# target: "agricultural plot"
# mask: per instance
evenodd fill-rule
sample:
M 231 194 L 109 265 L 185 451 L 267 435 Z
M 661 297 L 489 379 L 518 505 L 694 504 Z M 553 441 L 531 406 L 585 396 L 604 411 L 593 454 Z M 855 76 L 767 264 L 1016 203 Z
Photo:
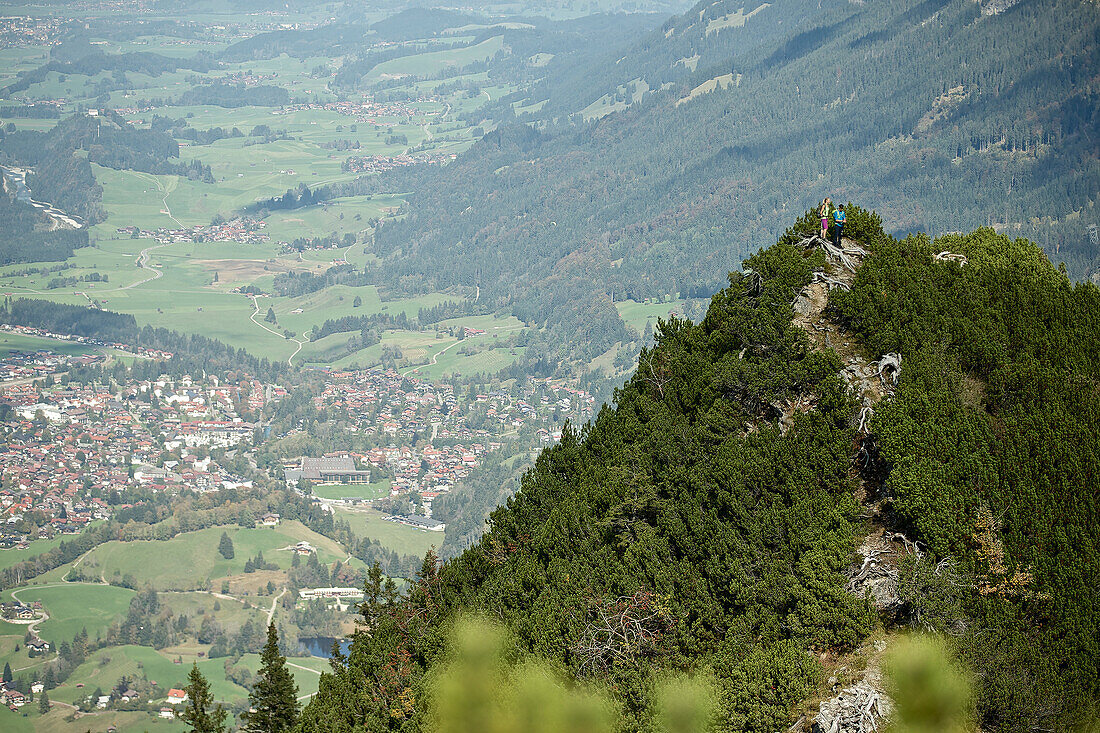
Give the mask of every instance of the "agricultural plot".
M 17 627 L 18 633 L 13 633 L 6 635 L 0 635 L 0 668 L 8 664 L 16 674 L 21 671 L 29 672 L 43 665 L 50 659 L 52 655 L 34 657 L 30 657 L 24 644 L 25 627 Z
M 367 501 L 388 496 L 390 491 L 391 480 L 374 481 L 369 484 L 319 484 L 312 487 L 313 495 L 324 499 L 335 500 L 350 498 Z
M 460 68 L 476 62 L 489 59 L 503 47 L 503 36 L 495 36 L 472 46 L 418 54 L 384 62 L 374 67 L 363 80 L 370 82 L 407 76 L 426 76 L 450 68 Z
M 83 354 L 86 350 L 74 350 L 79 345 L 47 339 L 25 336 L 18 334 L 0 333 L 0 357 L 14 351 L 31 351 L 41 349 L 50 349 L 58 353 L 75 354 Z M 12 548 L 8 549 L 0 549 L 0 569 L 6 568 L 52 549 L 61 544 L 66 538 L 60 535 L 51 539 L 42 539 L 31 541 L 25 549 Z M 70 351 L 63 351 L 65 347 L 75 348 Z
M 135 592 L 126 588 L 86 583 L 54 583 L 49 585 L 31 586 L 17 589 L 4 593 L 5 599 L 17 599 L 25 603 L 40 601 L 49 615 L 49 619 L 41 622 L 37 627 L 41 637 L 55 644 L 70 640 L 85 627 L 93 639 L 103 634 L 111 623 L 126 611 Z M 23 633 L 27 626 L 5 622 L 0 624 L 0 634 Z
M 11 713 L 12 717 L 21 714 L 29 717 L 21 719 L 28 725 L 27 732 L 32 730 L 36 733 L 85 733 L 90 730 L 103 731 L 113 730 L 117 733 L 183 733 L 190 729 L 182 721 L 171 719 L 162 719 L 149 712 L 98 711 L 94 716 L 72 719 L 72 709 L 61 705 L 55 705 L 47 716 L 38 715 L 36 706 L 32 705 L 24 706 L 21 711 L 33 710 L 23 713 Z M 90 728 L 90 721 L 94 721 L 95 728 Z M 5 718 L 0 718 L 1 728 Z M 2 712 L 9 712 L 5 708 Z
M 339 235 L 350 233 L 359 234 L 368 231 L 368 223 L 371 218 L 383 218 L 396 212 L 404 201 L 394 195 L 380 195 L 337 198 L 323 206 L 317 206 L 294 210 L 272 212 L 266 219 L 267 226 L 264 232 L 276 240 L 290 241 L 299 237 L 312 237 L 332 233 Z
M 178 663 L 152 648 L 132 645 L 100 649 L 78 667 L 67 681 L 50 693 L 52 699 L 73 704 L 91 694 L 96 687 L 109 691 L 123 675 L 156 682 L 157 688 L 166 692 L 172 688 L 180 688 L 185 685 L 192 662 L 197 662 L 200 669 L 210 682 L 213 694 L 217 699 L 228 701 L 247 697 L 247 690 L 226 679 L 223 659 L 196 659 Z M 83 687 L 77 688 L 77 683 L 83 683 Z
M 274 528 L 241 529 L 237 527 L 213 527 L 183 534 L 166 541 L 109 542 L 97 548 L 85 558 L 82 569 L 84 573 L 97 572 L 106 578 L 132 576 L 140 586 L 150 585 L 158 590 L 191 590 L 215 583 L 221 578 L 242 573 L 247 559 L 263 552 L 265 561 L 285 569 L 290 567 L 292 556 L 290 549 L 300 541 L 307 541 L 318 551 L 318 559 L 324 563 L 346 560 L 348 553 L 339 544 L 310 530 L 297 521 L 287 521 Z M 235 557 L 227 560 L 218 553 L 218 542 L 224 530 L 234 543 Z
M 59 271 L 16 275 L 34 264 L 0 268 L 0 286 L 4 291 L 74 305 L 93 305 L 133 315 L 139 324 L 201 334 L 237 345 L 260 357 L 314 364 L 379 364 L 384 345 L 401 349 L 407 366 L 431 366 L 430 375 L 500 369 L 519 353 L 487 348 L 485 355 L 442 351 L 454 342 L 425 340 L 423 333 L 387 333 L 383 344 L 362 350 L 347 333 L 309 343 L 308 332 L 330 318 L 386 312 L 415 316 L 418 309 L 452 299 L 445 294 L 431 294 L 406 301 L 381 303 L 374 288 L 334 288 L 297 298 L 266 298 L 257 302 L 228 291 L 248 284 L 270 292 L 276 274 L 304 270 L 320 273 L 339 261 L 362 267 L 370 262 L 371 220 L 398 216 L 408 193 L 339 198 L 320 206 L 270 212 L 265 216 L 267 243 L 244 246 L 164 244 L 118 232 L 131 225 L 146 230 L 207 225 L 216 217 L 232 218 L 250 204 L 304 184 L 312 188 L 353 179 L 362 174 L 342 170 L 351 156 L 395 156 L 409 152 L 437 154 L 466 150 L 480 131 L 458 117 L 516 89 L 483 70 L 450 76 L 457 70 L 488 59 L 505 47 L 502 34 L 474 43 L 475 35 L 486 29 L 470 27 L 432 40 L 452 44 L 447 50 L 416 53 L 379 64 L 364 80 L 366 86 L 386 79 L 387 96 L 402 101 L 375 114 L 354 116 L 318 105 L 341 99 L 329 87 L 331 77 L 315 70 L 337 70 L 341 59 L 328 57 L 293 58 L 286 55 L 226 64 L 202 74 L 188 69 L 152 75 L 131 70 L 121 77 L 109 71 L 91 74 L 51 72 L 21 95 L 27 100 L 63 98 L 65 116 L 82 106 L 120 109 L 138 127 L 146 126 L 154 115 L 181 120 L 193 129 L 236 128 L 244 135 L 201 144 L 180 138 L 180 162 L 197 161 L 210 167 L 215 183 L 92 165 L 107 217 L 90 231 L 93 246 L 78 250 Z M 194 85 L 239 78 L 243 74 L 288 91 L 291 106 L 227 108 L 212 104 L 175 104 Z M 203 52 L 215 54 L 227 45 L 228 35 L 220 32 L 191 39 L 159 35 L 94 40 L 106 54 L 152 52 L 180 58 Z M 45 48 L 0 49 L 0 78 L 39 67 L 47 58 Z M 331 235 L 355 235 L 354 244 L 321 251 L 287 252 L 281 242 Z M 223 11 L 188 15 L 222 29 L 237 21 L 251 28 L 256 17 Z M 23 129 L 49 129 L 56 120 L 14 119 Z M 277 140 L 250 135 L 260 125 L 277 132 Z M 260 325 L 268 307 L 273 307 L 279 323 Z M 91 274 L 106 278 L 106 282 L 80 281 Z M 353 308 L 354 297 L 362 297 L 362 307 Z M 428 44 L 413 40 L 410 49 Z M 461 85 L 478 84 L 477 92 Z M 405 83 L 390 87 L 401 76 Z
M 335 517 L 348 521 L 355 535 L 376 540 L 383 546 L 400 554 L 409 554 L 421 557 L 432 547 L 439 547 L 443 540 L 443 533 L 417 529 L 406 525 L 386 520 L 384 514 L 372 509 L 340 509 L 335 510 Z
M 647 323 L 656 327 L 657 319 L 667 319 L 672 311 L 682 315 L 684 300 L 676 300 L 664 302 L 649 301 L 641 302 L 627 300 L 614 303 L 620 316 L 626 324 L 632 327 L 640 333 L 644 331 Z
M 490 348 L 471 354 L 463 354 L 456 351 L 437 356 L 437 362 L 414 370 L 417 376 L 433 378 L 439 378 L 449 375 L 463 374 L 468 375 L 496 373 L 522 358 L 525 347 L 505 348 Z

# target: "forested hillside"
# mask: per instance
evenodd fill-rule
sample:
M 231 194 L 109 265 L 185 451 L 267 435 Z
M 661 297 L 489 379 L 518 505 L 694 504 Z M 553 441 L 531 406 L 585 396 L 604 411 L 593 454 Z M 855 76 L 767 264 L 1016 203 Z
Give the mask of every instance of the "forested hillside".
M 703 322 L 663 321 L 654 348 L 643 350 L 636 373 L 590 426 L 567 429 L 560 444 L 544 451 L 514 497 L 492 515 L 490 530 L 466 553 L 438 568 L 432 555 L 403 599 L 376 587 L 362 608 L 370 630 L 356 633 L 348 658 L 339 658 L 300 720 L 301 730 L 419 729 L 451 619 L 474 610 L 503 623 L 513 636 L 518 658 L 532 653 L 613 691 L 626 729 L 645 729 L 651 716 L 653 683 L 662 670 L 687 670 L 712 676 L 718 689 L 717 730 L 775 731 L 790 726 L 800 702 L 822 693 L 826 660 L 842 658 L 871 634 L 910 626 L 946 634 L 956 655 L 979 680 L 976 713 L 984 730 L 1062 729 L 1087 714 L 1100 689 L 1096 668 L 1098 625 L 1095 590 L 1097 498 L 1086 487 L 1100 468 L 1100 329 L 1100 291 L 1092 284 L 1071 285 L 1030 241 L 1006 239 L 985 228 L 965 237 L 892 239 L 858 210 L 853 233 L 869 251 L 850 292 L 833 291 L 829 316 L 859 336 L 858 348 L 874 359 L 889 349 L 903 354 L 897 395 L 880 404 L 868 438 L 856 432 L 858 407 L 839 375 L 843 363 L 831 349 L 812 349 L 805 332 L 792 326 L 792 301 L 824 263 L 819 252 L 795 244 L 814 224 L 808 215 L 776 245 L 751 257 L 713 301 Z M 845 589 L 858 542 L 869 531 L 855 493 L 877 485 L 876 515 L 924 549 L 900 564 L 901 604 L 884 613 Z M 932 255 L 947 250 L 969 260 L 936 262 Z M 852 462 L 859 445 L 865 450 L 859 473 Z M 774 406 L 805 405 L 788 416 Z
M 761 232 L 777 232 L 808 200 L 859 198 L 881 211 L 890 231 L 955 231 L 987 224 L 1034 239 L 1076 279 L 1097 273 L 1097 251 L 1087 240 L 1100 184 L 1096 142 L 1096 90 L 1084 81 L 1098 74 L 1097 17 L 1094 6 L 1062 0 L 1025 0 L 996 15 L 967 0 L 895 0 L 871 4 L 784 2 L 748 7 L 726 0 L 701 4 L 631 46 L 602 52 L 602 61 L 551 69 L 535 92 L 500 99 L 478 116 L 508 120 L 513 113 L 530 127 L 506 123 L 441 173 L 426 168 L 331 191 L 335 197 L 362 189 L 416 191 L 406 217 L 381 229 L 375 241 L 384 279 L 411 293 L 459 285 L 480 287 L 481 297 L 532 321 L 544 320 L 583 359 L 624 337 L 611 299 L 710 293 L 747 253 L 743 244 Z M 586 338 L 570 339 L 584 325 Z

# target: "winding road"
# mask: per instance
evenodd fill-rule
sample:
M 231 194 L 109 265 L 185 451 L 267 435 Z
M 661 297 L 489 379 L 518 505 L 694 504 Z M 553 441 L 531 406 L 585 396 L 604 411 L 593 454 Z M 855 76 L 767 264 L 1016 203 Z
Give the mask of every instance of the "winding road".
M 256 320 L 256 316 L 259 312 L 259 306 L 257 297 L 253 295 L 249 295 L 254 307 L 254 310 L 250 317 L 253 323 L 270 333 L 286 340 L 294 341 L 298 346 L 288 359 L 288 364 L 292 366 L 294 357 L 299 353 L 304 345 L 304 342 L 296 338 L 291 338 L 287 339 L 284 335 L 277 332 L 269 328 L 262 323 Z
M 444 348 L 432 355 L 429 365 L 436 365 L 438 356 L 455 347 L 464 342 L 460 340 Z M 419 366 L 413 367 L 402 373 L 401 376 L 405 376 L 419 370 L 428 365 L 421 365 Z M 473 337 L 468 337 L 468 339 Z
M 287 588 L 284 586 L 279 594 L 273 598 L 271 607 L 268 612 L 266 625 L 270 625 L 272 622 L 274 614 L 276 609 L 277 603 L 281 597 L 287 593 Z

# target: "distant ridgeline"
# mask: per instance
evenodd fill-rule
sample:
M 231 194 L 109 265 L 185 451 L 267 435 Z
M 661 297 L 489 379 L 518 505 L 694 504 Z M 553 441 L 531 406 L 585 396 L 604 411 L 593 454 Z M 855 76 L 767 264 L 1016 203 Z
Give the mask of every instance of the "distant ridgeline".
M 210 372 L 217 373 L 242 369 L 254 376 L 275 379 L 286 371 L 286 365 L 255 357 L 244 350 L 231 347 L 222 342 L 199 335 L 187 334 L 149 326 L 139 327 L 132 315 L 35 299 L 20 298 L 4 301 L 0 308 L 0 323 L 40 328 L 53 333 L 92 337 L 108 342 L 119 342 L 173 353 L 173 358 L 166 362 L 135 361 L 132 366 L 138 378 L 155 377 L 161 373 L 177 374 Z M 90 377 L 96 377 L 103 367 L 95 366 L 88 369 Z M 126 368 L 119 361 L 116 368 Z
M 792 300 L 824 261 L 792 243 L 815 226 L 810 213 L 778 243 L 743 263 L 761 278 L 732 274 L 698 325 L 674 317 L 660 326 L 655 347 L 642 351 L 636 372 L 590 426 L 565 429 L 561 443 L 543 452 L 513 498 L 492 514 L 489 531 L 463 555 L 438 567 L 432 555 L 401 601 L 371 589 L 363 609 L 371 631 L 356 633 L 347 659 L 338 659 L 300 719 L 302 731 L 420 730 L 431 689 L 429 670 L 444 661 L 448 625 L 460 612 L 475 610 L 504 623 L 514 637 L 515 655 L 536 654 L 611 692 L 622 707 L 623 729 L 648 729 L 654 677 L 662 670 L 698 670 L 714 676 L 719 694 L 718 731 L 785 730 L 799 701 L 828 692 L 820 657 L 852 650 L 876 628 L 912 625 L 948 633 L 957 657 L 975 673 L 983 730 L 1064 729 L 1086 714 L 1100 692 L 1100 619 L 1097 479 L 1100 475 L 1100 288 L 1071 284 L 1030 241 L 1009 239 L 986 229 L 933 242 L 921 234 L 899 241 L 883 233 L 876 217 L 856 208 L 849 212 L 850 233 L 870 250 L 849 293 L 833 292 L 831 306 L 871 356 L 898 350 L 904 361 L 897 395 L 879 404 L 872 426 L 883 490 L 899 529 L 928 548 L 924 561 L 901 566 L 905 605 L 897 616 L 880 620 L 869 602 L 844 590 L 861 527 L 852 459 L 857 408 L 839 376 L 839 357 L 811 349 L 805 333 L 792 326 Z M 783 434 L 769 405 L 800 397 L 813 405 Z M 632 643 L 618 643 L 605 619 L 628 625 Z M 967 265 L 932 260 L 944 248 L 970 258 Z M 946 557 L 955 563 L 949 578 L 931 570 Z

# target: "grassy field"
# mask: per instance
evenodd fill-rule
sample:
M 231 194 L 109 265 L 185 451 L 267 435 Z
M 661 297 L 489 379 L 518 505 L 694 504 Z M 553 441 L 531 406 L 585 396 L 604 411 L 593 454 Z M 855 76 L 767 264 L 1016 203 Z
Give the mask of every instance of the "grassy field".
M 466 375 L 495 373 L 510 365 L 522 357 L 525 347 L 507 348 L 490 348 L 471 354 L 463 354 L 454 349 L 437 357 L 437 363 L 418 368 L 410 373 L 420 377 L 439 378 L 449 375 L 462 374 Z
M 276 564 L 285 569 L 290 567 L 292 552 L 283 549 L 305 540 L 318 550 L 318 559 L 325 563 L 346 559 L 348 553 L 337 543 L 310 530 L 297 521 L 287 521 L 274 528 L 241 529 L 235 526 L 210 528 L 182 534 L 166 541 L 108 542 L 94 550 L 84 559 L 83 572 L 98 572 L 107 578 L 132 575 L 140 585 L 148 584 L 159 590 L 195 590 L 207 583 L 214 584 L 221 578 L 242 573 L 246 560 L 262 552 L 267 562 Z M 235 558 L 226 560 L 217 552 L 218 542 L 224 530 L 232 539 L 235 550 Z
M 71 721 L 72 709 L 61 705 L 55 705 L 47 716 L 39 715 L 36 703 L 31 703 L 13 713 L 5 707 L 0 709 L 0 730 L 13 733 L 29 732 L 42 733 L 85 733 L 89 731 L 101 732 L 113 729 L 118 733 L 182 733 L 189 728 L 179 720 L 158 719 L 153 713 L 139 712 L 98 711 Z
M 465 66 L 477 61 L 489 59 L 503 47 L 503 36 L 495 36 L 476 45 L 413 55 L 387 61 L 377 65 L 366 75 L 365 80 L 369 82 L 406 76 L 425 76 L 439 72 L 447 68 Z
M 42 539 L 31 541 L 26 549 L 0 549 L 0 569 L 7 568 L 19 562 L 57 547 L 67 537 L 59 536 L 51 539 Z M 32 350 L 40 348 L 50 348 L 46 345 L 35 346 L 33 342 L 42 342 L 46 344 L 52 344 L 67 345 L 63 342 L 58 342 L 48 339 L 37 339 L 30 337 L 24 337 L 13 334 L 6 334 L 0 333 L 0 355 L 4 355 L 10 350 Z M 19 339 L 25 339 L 32 344 L 19 346 Z M 6 348 L 12 343 L 17 344 L 15 348 Z M 15 341 L 8 341 L 9 336 Z
M 339 499 L 353 497 L 358 499 L 369 500 L 383 497 L 389 495 L 391 481 L 386 480 L 363 484 L 350 485 L 342 484 L 325 484 L 315 485 L 312 489 L 313 494 L 318 497 L 326 499 Z
M 24 645 L 25 627 L 18 627 L 14 625 L 7 625 L 8 629 L 16 628 L 19 632 L 0 636 L 0 669 L 6 664 L 12 668 L 13 672 L 17 674 L 21 671 L 32 674 L 31 670 L 40 667 L 50 660 L 53 655 L 42 656 L 33 658 L 28 656 L 26 647 Z
M 658 318 L 668 318 L 670 311 L 675 311 L 678 315 L 683 313 L 684 300 L 676 300 L 665 302 L 648 301 L 643 303 L 631 300 L 617 301 L 615 304 L 620 316 L 626 324 L 636 329 L 639 333 L 643 332 L 647 323 L 651 323 L 655 327 Z
M 443 533 L 416 529 L 402 524 L 385 520 L 383 514 L 372 509 L 337 509 L 334 516 L 348 521 L 355 535 L 378 540 L 381 545 L 401 554 L 410 554 L 421 557 L 432 547 L 439 547 L 443 540 Z
M 123 675 L 155 681 L 158 688 L 166 693 L 170 688 L 180 688 L 185 684 L 192 662 L 197 662 L 200 669 L 210 682 L 213 694 L 220 700 L 242 699 L 248 695 L 246 690 L 225 678 L 223 659 L 190 659 L 178 664 L 174 660 L 152 648 L 132 645 L 112 647 L 99 650 L 73 672 L 69 679 L 50 693 L 51 699 L 76 704 L 80 698 L 90 695 L 98 687 L 108 692 Z M 84 683 L 82 688 L 75 687 L 79 683 Z
M 326 204 L 289 211 L 273 211 L 266 220 L 267 224 L 265 232 L 274 239 L 291 241 L 299 237 L 315 237 L 319 235 L 333 233 L 340 235 L 367 231 L 369 218 L 380 218 L 395 212 L 404 201 L 396 195 L 339 197 Z
M 219 701 L 232 702 L 244 700 L 249 693 L 246 689 L 227 679 L 225 673 L 225 659 L 206 659 L 194 653 L 179 653 L 167 650 L 159 651 L 148 647 L 125 645 L 96 651 L 84 664 L 77 668 L 65 683 L 49 693 L 52 700 L 73 704 L 88 696 L 98 687 L 105 691 L 110 690 L 123 675 L 155 682 L 157 687 L 166 694 L 169 689 L 182 687 L 193 664 L 197 663 L 200 670 L 210 682 L 213 694 Z M 320 671 L 328 666 L 325 659 L 289 657 L 290 670 L 298 686 L 300 696 L 313 694 L 317 691 Z M 247 654 L 242 656 L 235 666 L 245 666 L 255 675 L 261 665 L 259 654 Z
M 38 625 L 41 637 L 56 644 L 62 641 L 69 641 L 85 627 L 92 639 L 102 635 L 114 620 L 125 613 L 135 592 L 129 589 L 104 585 L 77 583 L 31 586 L 6 592 L 5 598 L 16 598 L 24 602 L 41 601 L 50 618 Z M 0 633 L 9 634 L 24 633 L 27 626 L 1 622 Z

